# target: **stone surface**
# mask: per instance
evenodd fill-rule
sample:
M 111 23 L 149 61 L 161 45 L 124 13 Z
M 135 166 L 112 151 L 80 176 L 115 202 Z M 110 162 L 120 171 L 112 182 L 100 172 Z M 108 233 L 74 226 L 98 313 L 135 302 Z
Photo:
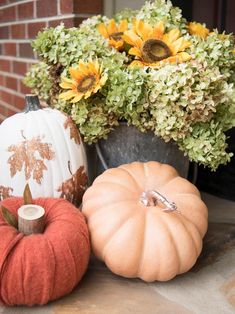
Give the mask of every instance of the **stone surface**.
M 104 269 L 95 270 L 90 270 L 80 287 L 74 293 L 58 302 L 55 308 L 54 314 L 65 314 L 69 313 L 73 314 L 78 313 L 85 314 L 91 314 L 95 313 L 99 314 L 108 313 L 119 314 L 117 313 L 127 314 L 132 313 L 139 314 L 146 313 L 153 314 L 158 313 L 173 314 L 171 313 L 187 314 L 192 313 L 181 305 L 162 296 L 150 286 L 136 279 L 132 281 L 115 276 Z
M 186 274 L 178 276 L 174 279 L 168 282 L 157 282 L 149 284 L 143 282 L 137 279 L 131 280 L 122 278 L 114 275 L 100 262 L 92 258 L 87 275 L 72 294 L 42 307 L 36 307 L 32 308 L 20 307 L 10 308 L 0 307 L 0 314 L 21 314 L 25 313 L 42 314 L 123 314 L 146 314 L 185 314 L 189 313 L 202 314 L 231 314 L 235 312 L 235 203 L 205 194 L 203 194 L 203 199 L 207 203 L 209 210 L 209 227 L 208 232 L 204 240 L 204 246 L 203 251 L 198 261 L 192 270 Z

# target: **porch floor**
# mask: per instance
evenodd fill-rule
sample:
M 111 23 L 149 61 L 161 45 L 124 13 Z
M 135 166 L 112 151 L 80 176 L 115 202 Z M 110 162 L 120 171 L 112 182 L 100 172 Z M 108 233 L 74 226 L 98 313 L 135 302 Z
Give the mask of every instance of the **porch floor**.
M 202 254 L 197 263 L 191 271 L 168 282 L 160 283 L 159 282 L 148 284 L 136 279 L 132 280 L 125 279 L 114 275 L 101 263 L 93 259 L 90 264 L 88 272 L 82 281 L 72 294 L 42 307 L 36 307 L 32 308 L 20 307 L 10 308 L 0 307 L 0 313 L 7 314 L 22 314 L 24 313 L 33 314 L 97 314 L 179 314 L 194 313 L 199 314 L 224 314 L 235 313 L 235 203 L 206 194 L 201 194 L 209 209 L 209 227 L 208 232 L 204 240 L 204 246 Z

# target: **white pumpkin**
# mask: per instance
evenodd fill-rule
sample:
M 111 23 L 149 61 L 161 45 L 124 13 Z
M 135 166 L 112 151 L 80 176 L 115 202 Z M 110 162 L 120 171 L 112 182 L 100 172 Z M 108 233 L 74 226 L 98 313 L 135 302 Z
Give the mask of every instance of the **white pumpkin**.
M 19 113 L 5 120 L 0 126 L 0 200 L 12 195 L 17 196 L 22 196 L 25 185 L 29 183 L 33 197 L 62 197 L 67 199 L 77 205 L 81 202 L 82 196 L 87 184 L 87 164 L 85 152 L 80 136 L 70 117 L 56 110 L 50 108 L 40 109 L 40 104 L 37 96 L 26 95 L 26 108 L 25 112 Z

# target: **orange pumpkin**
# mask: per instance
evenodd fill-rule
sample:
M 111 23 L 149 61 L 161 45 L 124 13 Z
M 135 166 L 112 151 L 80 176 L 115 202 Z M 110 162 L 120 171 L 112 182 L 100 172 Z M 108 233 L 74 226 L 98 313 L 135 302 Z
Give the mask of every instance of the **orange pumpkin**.
M 168 280 L 179 274 L 186 272 L 194 265 L 202 249 L 202 239 L 207 229 L 207 208 L 201 199 L 200 194 L 195 186 L 178 175 L 177 171 L 171 166 L 157 162 L 149 162 L 145 163 L 136 162 L 124 165 L 117 168 L 107 170 L 95 180 L 93 184 L 86 192 L 83 198 L 83 212 L 87 219 L 90 232 L 92 245 L 94 254 L 105 263 L 110 270 L 119 275 L 130 278 L 138 277 L 149 282 L 157 280 L 162 281 Z

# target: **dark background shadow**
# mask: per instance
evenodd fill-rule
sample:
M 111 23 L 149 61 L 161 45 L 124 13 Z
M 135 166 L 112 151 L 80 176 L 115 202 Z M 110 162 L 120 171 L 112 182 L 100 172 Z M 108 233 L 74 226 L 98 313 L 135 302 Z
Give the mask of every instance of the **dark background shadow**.
M 183 12 L 183 16 L 188 20 L 202 22 L 206 23 L 207 27 L 211 29 L 216 28 L 221 32 L 225 30 L 227 33 L 234 32 L 235 34 L 235 0 L 194 0 L 189 1 L 181 0 L 172 0 L 173 4 L 180 7 Z M 225 166 L 219 166 L 216 172 L 211 172 L 209 169 L 199 166 L 198 173 L 197 186 L 202 190 L 220 197 L 226 198 L 235 201 L 235 156 L 230 160 L 232 161 Z M 227 132 L 229 146 L 228 151 L 235 153 L 235 128 L 234 128 Z

